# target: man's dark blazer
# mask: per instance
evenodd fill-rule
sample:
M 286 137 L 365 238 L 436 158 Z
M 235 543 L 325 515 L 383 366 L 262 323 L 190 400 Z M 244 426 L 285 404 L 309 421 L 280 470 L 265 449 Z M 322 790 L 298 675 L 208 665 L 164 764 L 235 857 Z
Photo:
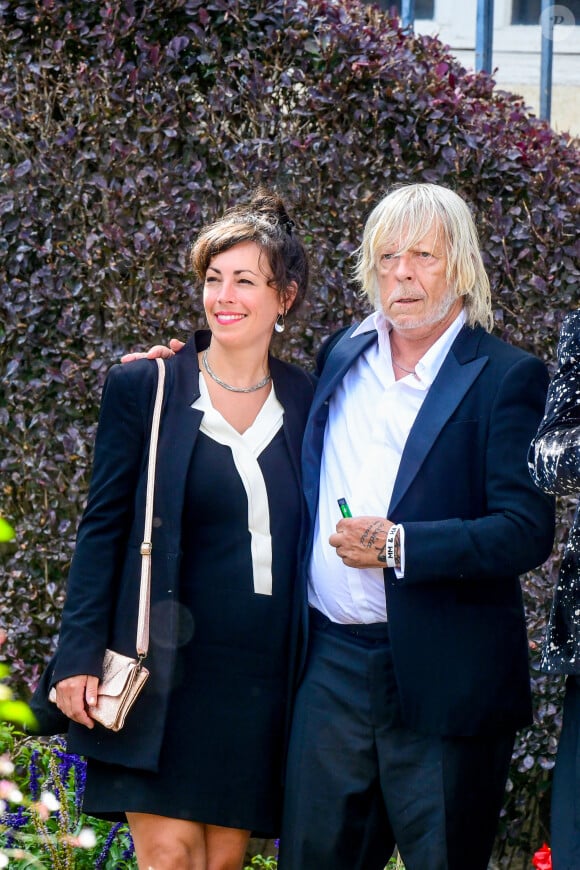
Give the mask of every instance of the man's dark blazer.
M 531 480 L 526 461 L 528 447 L 542 416 L 549 376 L 542 361 L 476 328 L 462 327 L 426 397 L 406 442 L 387 515 L 389 519 L 405 527 L 405 578 L 398 582 L 392 569 L 385 569 L 386 602 L 395 672 L 406 724 L 420 732 L 461 735 L 514 730 L 530 722 L 531 708 L 526 626 L 518 576 L 543 562 L 551 551 L 554 529 L 554 501 L 540 492 Z M 351 337 L 354 327 L 337 340 L 326 354 L 304 438 L 303 475 L 310 525 L 313 529 L 317 509 L 320 465 L 330 396 L 356 359 L 377 337 L 375 331 Z M 307 610 L 303 604 L 303 620 L 307 622 Z
M 100 676 L 103 653 L 107 646 L 127 655 L 134 655 L 140 575 L 140 545 L 143 537 L 148 446 L 158 367 L 150 360 L 111 368 L 104 389 L 95 448 L 93 472 L 86 510 L 80 524 L 70 573 L 59 643 L 48 681 L 53 684 L 76 673 Z M 209 346 L 209 332 L 199 331 L 179 354 L 166 361 L 166 384 L 159 440 L 154 507 L 153 531 L 150 651 L 146 663 L 151 675 L 120 733 L 112 733 L 98 726 L 91 730 L 72 722 L 69 729 L 69 747 L 73 751 L 109 762 L 155 770 L 162 738 L 176 646 L 177 599 L 181 551 L 182 511 L 186 474 L 203 414 L 190 406 L 199 396 L 197 351 Z M 311 377 L 295 366 L 270 358 L 270 368 L 277 397 L 284 408 L 283 429 L 296 477 L 300 482 L 300 453 L 303 431 L 314 389 Z

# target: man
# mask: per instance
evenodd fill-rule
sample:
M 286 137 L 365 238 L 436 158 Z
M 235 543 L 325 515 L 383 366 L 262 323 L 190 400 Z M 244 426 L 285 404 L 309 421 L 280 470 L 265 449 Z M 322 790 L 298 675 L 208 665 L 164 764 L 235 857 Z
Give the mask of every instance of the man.
M 527 450 L 542 415 L 549 378 L 542 362 L 488 334 L 492 322 L 489 286 L 469 209 L 458 195 L 440 186 L 419 183 L 394 190 L 377 205 L 366 224 L 356 273 L 376 312 L 323 347 L 320 378 L 304 439 L 303 476 L 312 529 L 305 560 L 304 621 L 308 628 L 308 649 L 301 670 L 290 740 L 279 870 L 382 870 L 397 843 L 407 870 L 486 870 L 490 858 L 516 731 L 531 721 L 526 629 L 518 575 L 540 564 L 550 553 L 553 537 L 553 503 L 533 485 L 526 465 Z M 341 519 L 336 499 L 345 498 L 353 517 Z
M 311 522 L 297 607 L 306 637 L 297 658 L 299 682 L 290 737 L 279 870 L 382 870 L 397 844 L 407 870 L 485 870 L 488 865 L 517 729 L 531 722 L 526 629 L 518 575 L 541 563 L 551 551 L 554 527 L 553 501 L 534 486 L 527 469 L 527 450 L 543 413 L 549 375 L 541 361 L 487 334 L 492 325 L 489 283 L 481 258 L 475 226 L 464 200 L 437 184 L 403 186 L 386 196 L 368 217 L 356 274 L 376 310 L 364 322 L 330 339 L 320 353 L 318 386 L 306 430 L 303 451 L 303 481 Z M 346 499 L 342 520 L 337 499 Z

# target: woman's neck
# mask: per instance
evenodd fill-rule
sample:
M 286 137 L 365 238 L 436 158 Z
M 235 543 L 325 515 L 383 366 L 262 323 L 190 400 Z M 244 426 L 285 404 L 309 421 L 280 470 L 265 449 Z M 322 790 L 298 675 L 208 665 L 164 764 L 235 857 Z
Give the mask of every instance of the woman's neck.
M 258 383 L 269 374 L 268 347 L 264 350 L 253 348 L 225 348 L 215 342 L 211 342 L 207 350 L 207 361 L 215 374 L 232 386 L 245 387 Z

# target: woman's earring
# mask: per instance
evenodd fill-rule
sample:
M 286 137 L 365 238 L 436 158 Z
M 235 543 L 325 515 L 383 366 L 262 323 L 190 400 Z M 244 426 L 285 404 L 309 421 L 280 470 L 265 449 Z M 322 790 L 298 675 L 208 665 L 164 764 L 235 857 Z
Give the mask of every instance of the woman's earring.
M 285 314 L 279 314 L 274 325 L 275 332 L 279 334 L 284 332 L 285 328 Z

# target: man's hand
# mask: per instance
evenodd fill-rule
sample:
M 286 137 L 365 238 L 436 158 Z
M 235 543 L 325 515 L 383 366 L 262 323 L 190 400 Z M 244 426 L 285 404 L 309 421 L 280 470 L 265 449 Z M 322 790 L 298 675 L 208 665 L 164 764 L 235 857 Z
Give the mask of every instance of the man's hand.
M 74 721 L 91 729 L 95 726 L 89 712 L 90 708 L 96 706 L 99 681 L 97 677 L 89 675 L 77 675 L 63 680 L 56 684 L 56 704 L 65 715 Z
M 348 567 L 361 568 L 384 568 L 386 564 L 385 554 L 387 533 L 393 523 L 383 517 L 354 517 L 340 520 L 336 527 L 336 532 L 330 536 L 329 542 L 336 550 L 337 554 Z
M 151 359 L 162 358 L 166 359 L 171 357 L 184 347 L 184 342 L 177 339 L 170 339 L 169 346 L 157 345 L 153 346 L 146 352 L 135 352 L 126 354 L 121 357 L 121 363 L 126 363 L 141 359 Z

